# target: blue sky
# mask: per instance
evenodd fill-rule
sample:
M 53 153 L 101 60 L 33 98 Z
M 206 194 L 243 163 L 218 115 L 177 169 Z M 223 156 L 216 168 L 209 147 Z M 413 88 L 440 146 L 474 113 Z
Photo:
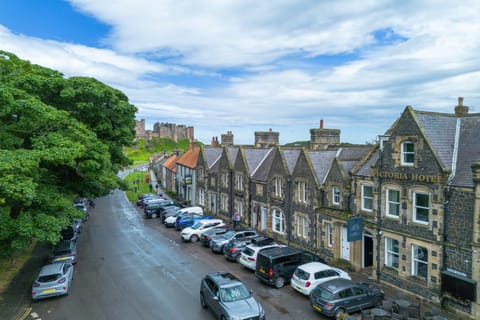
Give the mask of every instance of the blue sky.
M 372 141 L 389 128 L 408 104 L 419 110 L 452 113 L 458 97 L 463 96 L 471 112 L 479 112 L 480 88 L 480 9 L 479 1 L 343 1 L 281 0 L 277 1 L 231 0 L 176 1 L 172 0 L 69 0 L 1 0 L 0 5 L 0 49 L 11 52 L 23 59 L 61 71 L 66 76 L 84 76 L 93 77 L 123 91 L 138 109 L 137 119 L 145 119 L 147 129 L 152 129 L 154 122 L 170 122 L 194 126 L 197 139 L 208 144 L 213 137 L 232 130 L 237 144 L 253 144 L 255 131 L 278 130 L 281 143 L 310 139 L 309 129 L 318 128 L 320 119 L 324 119 L 325 127 L 340 129 L 342 142 L 363 143 Z

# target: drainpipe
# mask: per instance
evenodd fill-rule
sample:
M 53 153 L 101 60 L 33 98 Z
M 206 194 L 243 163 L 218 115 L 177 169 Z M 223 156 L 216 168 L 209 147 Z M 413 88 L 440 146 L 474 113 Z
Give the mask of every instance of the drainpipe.
M 376 280 L 379 284 L 381 275 L 380 268 L 380 258 L 381 242 L 382 230 L 381 232 L 382 224 L 381 206 L 382 204 L 382 179 L 380 175 L 380 171 L 383 166 L 383 158 L 382 156 L 383 152 L 381 144 L 379 147 L 379 156 L 377 168 L 377 203 L 376 226 L 376 241 L 377 239 L 376 248 Z
M 288 224 L 287 227 L 287 241 L 288 245 L 290 245 L 291 231 L 291 227 L 292 223 L 291 218 L 292 220 L 291 207 L 292 197 L 291 192 L 292 194 L 291 188 L 292 190 L 291 186 L 292 180 L 291 182 L 291 177 L 290 174 L 287 178 L 287 190 L 286 194 L 285 201 L 287 201 L 287 209 L 288 215 L 287 220 L 286 218 Z

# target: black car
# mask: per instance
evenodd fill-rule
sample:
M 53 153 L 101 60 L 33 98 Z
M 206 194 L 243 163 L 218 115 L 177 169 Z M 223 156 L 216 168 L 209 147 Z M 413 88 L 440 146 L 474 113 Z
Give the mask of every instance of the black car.
M 379 287 L 365 283 L 355 282 L 351 280 L 341 278 L 337 278 L 317 285 L 312 291 L 310 295 L 310 301 L 312 306 L 315 310 L 328 317 L 334 317 L 339 320 L 343 314 L 357 311 L 372 307 L 381 306 L 384 298 L 384 292 Z
M 157 218 L 161 216 L 161 209 L 164 208 L 173 206 L 177 206 L 177 202 L 173 200 L 165 200 L 163 201 L 162 201 L 151 203 L 145 206 L 144 209 L 145 217 L 148 218 Z
M 315 261 L 324 262 L 322 258 L 308 252 L 292 247 L 285 246 L 283 247 L 274 247 L 263 250 L 258 253 L 256 265 L 255 276 L 261 281 L 277 288 L 283 287 L 285 283 L 289 282 L 296 268 L 300 265 L 309 262 Z
M 200 241 L 204 247 L 210 247 L 210 242 L 211 238 L 217 235 L 222 235 L 226 233 L 227 231 L 231 230 L 233 230 L 227 227 L 220 227 L 212 229 L 211 229 L 201 234 L 200 239 Z
M 230 261 L 234 261 L 239 262 L 239 260 L 241 256 L 241 251 L 255 239 L 256 238 L 241 238 L 243 239 L 234 240 L 230 240 L 223 248 L 223 253 L 226 259 Z M 265 237 L 260 237 L 263 238 Z
M 137 203 L 136 201 L 137 206 L 142 206 L 143 204 L 143 200 L 149 197 L 156 197 L 157 195 L 152 193 L 148 193 L 146 194 L 141 194 L 138 196 Z

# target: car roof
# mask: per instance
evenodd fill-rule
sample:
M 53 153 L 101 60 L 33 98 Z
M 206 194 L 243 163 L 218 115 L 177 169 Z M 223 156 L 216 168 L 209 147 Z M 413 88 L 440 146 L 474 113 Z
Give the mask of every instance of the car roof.
M 55 247 L 55 250 L 61 249 L 70 248 L 71 244 L 72 246 L 72 241 L 68 240 L 63 240 L 59 241 Z
M 241 283 L 241 281 L 236 277 L 232 274 L 228 272 L 215 272 L 213 273 L 209 273 L 208 276 L 214 280 L 219 286 L 222 286 L 228 284 L 237 283 Z
M 319 262 L 309 262 L 304 264 L 303 264 L 298 267 L 299 268 L 307 272 L 312 273 L 324 270 L 331 269 L 337 269 L 326 264 Z
M 335 293 L 336 292 L 353 286 L 357 284 L 353 281 L 348 279 L 342 278 L 337 278 L 330 280 L 320 284 L 319 285 L 328 290 Z
M 302 250 L 296 248 L 285 246 L 281 247 L 275 247 L 269 248 L 265 250 L 262 250 L 261 254 L 267 256 L 269 256 L 273 258 L 281 256 L 293 254 L 302 253 Z
M 64 263 L 54 263 L 56 264 L 52 264 L 44 265 L 41 269 L 39 273 L 39 276 L 42 276 L 54 274 L 61 273 Z

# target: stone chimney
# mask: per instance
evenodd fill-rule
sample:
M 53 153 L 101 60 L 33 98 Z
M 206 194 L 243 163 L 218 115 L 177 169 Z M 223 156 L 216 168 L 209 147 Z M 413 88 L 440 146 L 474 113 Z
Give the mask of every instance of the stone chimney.
M 463 97 L 459 97 L 458 100 L 458 104 L 455 108 L 455 115 L 458 117 L 467 116 L 469 111 L 469 107 L 463 105 Z
M 211 146 L 214 147 L 218 147 L 219 145 L 218 141 L 218 137 L 214 137 L 216 136 L 212 137 Z
M 221 144 L 225 146 L 233 146 L 234 144 L 234 136 L 231 131 L 227 131 L 227 133 L 221 135 Z
M 340 135 L 341 131 L 338 129 L 326 129 L 322 126 L 324 126 L 324 121 L 322 118 L 320 121 L 320 128 L 316 128 L 310 129 L 311 138 L 310 147 L 311 150 L 326 149 L 330 145 L 336 145 L 340 144 Z
M 275 132 L 270 128 L 268 132 L 255 132 L 255 147 L 268 147 L 275 146 L 279 144 L 279 132 Z

